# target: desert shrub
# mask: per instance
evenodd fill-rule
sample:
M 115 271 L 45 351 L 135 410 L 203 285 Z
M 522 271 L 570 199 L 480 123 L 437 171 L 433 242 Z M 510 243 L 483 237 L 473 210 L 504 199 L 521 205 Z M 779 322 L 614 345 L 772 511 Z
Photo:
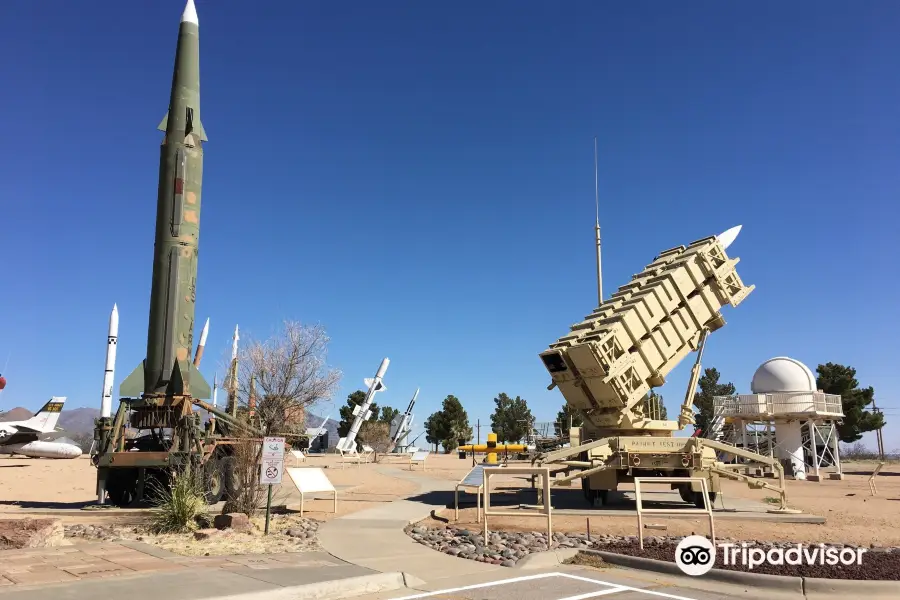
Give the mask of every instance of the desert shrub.
M 266 493 L 265 486 L 259 485 L 260 464 L 262 447 L 258 439 L 250 438 L 242 438 L 232 446 L 233 453 L 230 459 L 233 469 L 231 474 L 233 491 L 229 495 L 223 508 L 223 514 L 232 513 L 242 513 L 251 518 L 263 504 Z
M 182 533 L 192 531 L 209 525 L 210 520 L 201 479 L 199 475 L 199 469 L 185 469 L 172 472 L 168 479 L 151 479 L 148 483 L 151 489 L 154 504 L 149 528 L 155 533 Z

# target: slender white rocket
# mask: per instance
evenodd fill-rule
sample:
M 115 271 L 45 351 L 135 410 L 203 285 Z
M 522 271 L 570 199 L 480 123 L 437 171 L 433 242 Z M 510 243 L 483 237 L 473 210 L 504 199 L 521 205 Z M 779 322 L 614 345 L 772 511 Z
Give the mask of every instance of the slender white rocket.
M 194 361 L 193 362 L 194 366 L 199 368 L 207 340 L 209 328 L 209 317 L 207 319 L 201 333 L 200 338 L 195 353 Z
M 116 304 L 113 306 L 109 320 L 105 369 L 101 405 L 101 417 L 109 418 L 111 415 L 112 397 L 118 333 L 119 322 L 119 318 Z
M 233 336 L 232 353 L 232 360 L 237 359 L 238 351 L 239 332 L 238 325 L 236 325 Z
M 384 358 L 378 370 L 374 379 L 364 378 L 364 384 L 369 388 L 365 400 L 354 411 L 355 418 L 350 430 L 347 435 L 342 450 L 351 451 L 356 448 L 355 440 L 363 422 L 367 420 L 371 415 L 370 407 L 372 403 L 375 393 L 386 390 L 386 386 L 382 384 L 383 377 L 390 362 L 389 358 Z
M 213 397 L 212 398 L 213 403 L 213 407 L 217 407 L 217 396 L 218 388 L 217 375 L 217 371 L 214 375 Z
M 198 18 L 196 8 L 193 0 L 187 0 L 186 6 L 182 15 L 181 22 L 185 22 L 194 24 L 199 26 Z

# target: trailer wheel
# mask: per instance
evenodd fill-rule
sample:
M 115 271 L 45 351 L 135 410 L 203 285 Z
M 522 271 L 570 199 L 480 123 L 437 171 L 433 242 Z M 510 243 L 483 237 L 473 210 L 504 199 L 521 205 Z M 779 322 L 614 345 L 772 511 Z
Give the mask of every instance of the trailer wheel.
M 107 491 L 110 501 L 115 505 L 119 507 L 126 507 L 130 505 L 135 501 L 137 493 L 137 471 L 129 469 L 116 469 L 111 471 L 107 483 Z
M 684 502 L 691 504 L 698 508 L 704 508 L 702 492 L 695 492 L 691 490 L 690 484 L 683 484 L 679 486 L 679 492 L 681 497 Z M 708 497 L 710 506 L 713 505 L 717 497 L 717 492 L 708 492 Z
M 204 493 L 207 504 L 214 505 L 220 501 L 225 492 L 225 483 L 223 474 L 222 463 L 218 459 L 210 458 L 205 465 L 204 474 Z
M 224 456 L 220 462 L 220 471 L 222 475 L 224 487 L 224 495 L 226 499 L 235 499 L 239 494 L 240 481 L 235 466 L 235 460 L 233 456 Z
M 694 496 L 693 501 L 694 505 L 698 508 L 704 508 L 703 496 L 702 492 L 694 492 L 693 495 Z M 717 496 L 717 492 L 708 492 L 708 499 L 711 508 L 715 501 Z

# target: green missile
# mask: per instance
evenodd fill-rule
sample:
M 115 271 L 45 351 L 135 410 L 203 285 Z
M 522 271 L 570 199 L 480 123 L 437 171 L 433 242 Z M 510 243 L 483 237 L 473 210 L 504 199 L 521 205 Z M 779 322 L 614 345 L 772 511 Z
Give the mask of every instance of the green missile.
M 166 132 L 161 145 L 157 211 L 146 358 L 120 385 L 120 394 L 127 397 L 148 396 L 188 395 L 205 400 L 210 397 L 210 387 L 191 361 L 194 326 L 203 160 L 202 143 L 208 140 L 200 120 L 199 69 L 199 26 L 194 0 L 188 0 L 180 24 L 168 111 L 157 129 Z

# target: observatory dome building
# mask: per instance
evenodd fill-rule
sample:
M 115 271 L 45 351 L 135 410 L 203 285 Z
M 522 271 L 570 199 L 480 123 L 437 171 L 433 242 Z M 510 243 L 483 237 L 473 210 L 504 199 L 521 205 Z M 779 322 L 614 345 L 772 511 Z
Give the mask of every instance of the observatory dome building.
M 820 467 L 834 465 L 837 469 L 837 478 L 841 477 L 836 421 L 843 417 L 841 397 L 818 391 L 815 377 L 811 370 L 801 362 L 790 357 L 780 356 L 765 360 L 756 370 L 751 381 L 751 394 L 715 397 L 714 402 L 715 415 L 709 436 L 766 455 L 780 459 L 787 475 L 799 479 L 820 480 Z
M 808 367 L 799 361 L 788 357 L 775 357 L 764 362 L 757 369 L 751 381 L 751 393 L 756 394 L 776 394 L 798 392 L 816 392 L 816 378 Z

